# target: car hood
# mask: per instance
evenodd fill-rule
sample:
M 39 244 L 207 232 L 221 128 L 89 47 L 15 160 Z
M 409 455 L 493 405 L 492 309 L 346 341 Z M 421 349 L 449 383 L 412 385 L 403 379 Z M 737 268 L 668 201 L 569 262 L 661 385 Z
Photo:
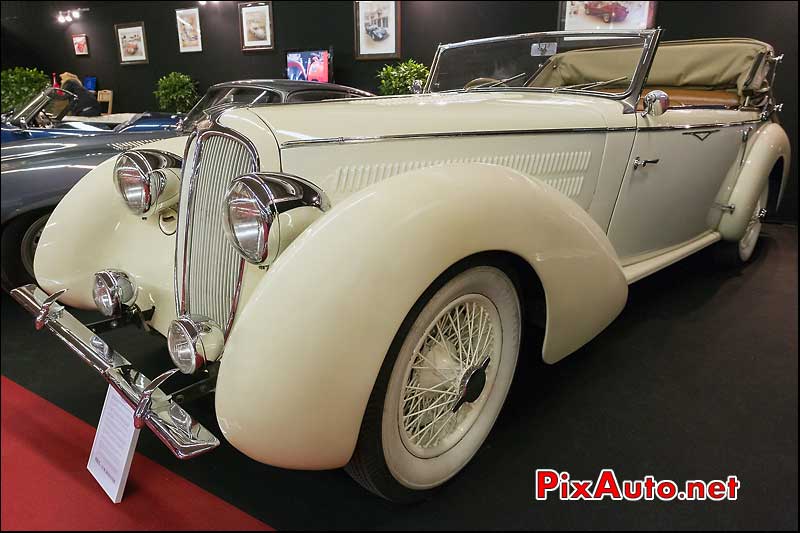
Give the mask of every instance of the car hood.
M 489 131 L 526 131 L 542 129 L 603 128 L 622 124 L 622 105 L 620 101 L 607 98 L 573 94 L 502 90 L 494 91 L 454 92 L 330 101 L 282 106 L 255 106 L 251 109 L 271 128 L 282 147 L 302 141 L 315 141 L 412 135 L 477 133 Z

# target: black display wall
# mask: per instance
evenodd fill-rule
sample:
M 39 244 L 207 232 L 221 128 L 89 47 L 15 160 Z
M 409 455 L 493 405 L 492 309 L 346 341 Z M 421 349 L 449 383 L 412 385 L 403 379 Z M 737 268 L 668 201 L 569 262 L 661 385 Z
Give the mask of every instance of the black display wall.
M 234 79 L 283 77 L 285 49 L 333 46 L 336 82 L 374 91 L 377 87 L 376 74 L 385 61 L 356 61 L 353 56 L 353 2 L 297 2 L 273 1 L 275 51 L 242 53 L 239 42 L 237 2 L 209 2 L 200 7 L 203 53 L 179 53 L 174 9 L 198 6 L 198 2 L 56 2 L 2 2 L 2 68 L 19 65 L 37 67 L 49 73 L 69 70 L 81 76 L 96 75 L 99 88 L 114 89 L 114 112 L 155 110 L 154 90 L 157 79 L 172 70 L 189 74 L 203 91 L 213 83 Z M 793 143 L 792 175 L 778 219 L 797 221 L 797 2 L 692 2 L 660 1 L 655 22 L 665 30 L 665 39 L 729 36 L 754 37 L 768 42 L 786 56 L 777 84 L 777 99 L 785 103 L 782 121 Z M 475 2 L 403 1 L 401 9 L 402 58 L 413 58 L 430 64 L 437 43 L 504 34 L 557 29 L 558 1 L 522 2 Z M 113 24 L 144 21 L 150 64 L 120 66 Z M 76 57 L 72 51 L 71 34 L 87 33 L 90 51 L 89 57 Z M 57 11 L 80 7 L 91 8 L 80 19 L 67 25 L 56 22 Z

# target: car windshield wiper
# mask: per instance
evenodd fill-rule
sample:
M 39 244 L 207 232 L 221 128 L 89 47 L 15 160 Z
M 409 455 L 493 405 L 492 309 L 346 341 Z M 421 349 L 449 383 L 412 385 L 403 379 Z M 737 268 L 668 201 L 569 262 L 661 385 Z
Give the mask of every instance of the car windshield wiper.
M 511 77 L 500 80 L 496 80 L 491 82 L 488 82 L 467 88 L 466 87 L 465 91 L 470 91 L 474 89 L 483 88 L 493 87 L 502 84 L 518 79 L 526 75 L 526 71 Z
M 570 89 L 587 89 L 594 88 L 620 81 L 627 80 L 628 78 L 627 76 L 623 76 L 617 78 L 601 81 L 585 83 L 573 85 L 553 88 L 553 93 L 557 92 L 561 90 Z

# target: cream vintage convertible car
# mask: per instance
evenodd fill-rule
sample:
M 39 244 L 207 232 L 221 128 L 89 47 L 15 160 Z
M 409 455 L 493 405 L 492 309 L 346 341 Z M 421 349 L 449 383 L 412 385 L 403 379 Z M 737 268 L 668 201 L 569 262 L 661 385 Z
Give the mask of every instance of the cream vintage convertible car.
M 465 466 L 484 442 L 504 402 L 514 374 L 522 335 L 537 323 L 546 330 L 540 354 L 553 364 L 589 342 L 623 310 L 630 284 L 713 243 L 730 259 L 740 263 L 751 258 L 766 207 L 781 198 L 790 159 L 789 139 L 775 119 L 771 87 L 778 60 L 769 44 L 749 39 L 722 39 L 659 43 L 661 29 L 634 32 L 540 33 L 468 41 L 439 47 L 423 94 L 282 106 L 244 106 L 213 114 L 199 124 L 187 143 L 166 139 L 122 154 L 90 171 L 57 207 L 41 237 L 34 264 L 38 284 L 14 289 L 14 297 L 36 317 L 36 328 L 48 328 L 106 379 L 135 409 L 134 424 L 148 427 L 181 459 L 216 448 L 220 441 L 183 408 L 193 397 L 215 390 L 215 411 L 221 433 L 233 446 L 257 461 L 292 469 L 346 468 L 364 487 L 391 500 L 411 500 L 443 484 Z M 163 334 L 175 367 L 150 381 L 97 334 L 76 320 L 64 306 L 103 311 L 109 327 L 134 322 Z M 167 395 L 165 382 L 177 371 L 196 376 L 195 384 Z

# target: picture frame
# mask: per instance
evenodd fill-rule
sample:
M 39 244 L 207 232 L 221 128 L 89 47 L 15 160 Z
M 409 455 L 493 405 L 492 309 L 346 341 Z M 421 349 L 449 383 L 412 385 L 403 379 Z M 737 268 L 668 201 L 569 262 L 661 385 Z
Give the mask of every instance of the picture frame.
M 401 14 L 399 1 L 378 0 L 380 1 L 354 1 L 354 43 L 355 51 L 354 55 L 356 60 L 370 60 L 401 59 Z
M 273 50 L 275 46 L 272 5 L 271 1 L 263 2 L 243 2 L 238 4 L 239 24 L 240 42 L 242 51 L 256 51 Z
M 193 8 L 175 9 L 179 49 L 179 53 L 202 52 L 202 37 L 200 19 L 200 12 L 199 8 L 195 7 Z
M 145 27 L 143 22 L 133 22 L 131 23 L 115 24 L 115 31 L 117 42 L 120 61 L 121 65 L 146 64 L 149 62 L 147 54 Z
M 559 4 L 559 15 L 558 26 L 560 30 L 620 30 L 631 29 L 638 30 L 654 28 L 657 1 L 587 1 L 561 0 Z
M 88 38 L 86 34 L 74 34 L 71 36 L 72 40 L 74 54 L 77 56 L 89 56 L 89 51 Z

